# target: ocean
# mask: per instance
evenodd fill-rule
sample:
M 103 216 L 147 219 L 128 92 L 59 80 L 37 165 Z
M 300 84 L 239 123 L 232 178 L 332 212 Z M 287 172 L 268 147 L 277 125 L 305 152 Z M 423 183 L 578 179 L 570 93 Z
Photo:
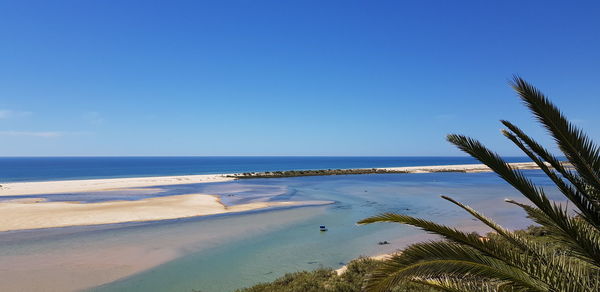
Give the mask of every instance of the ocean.
M 441 165 L 464 164 L 478 163 L 475 159 L 468 157 L 352 157 L 302 156 L 252 156 L 236 157 L 232 156 L 222 157 L 198 157 L 193 157 L 0 157 L 0 182 L 35 181 L 104 178 L 158 176 L 230 173 L 265 171 L 360 168 Z M 529 161 L 526 157 L 506 157 L 508 162 L 524 162 Z

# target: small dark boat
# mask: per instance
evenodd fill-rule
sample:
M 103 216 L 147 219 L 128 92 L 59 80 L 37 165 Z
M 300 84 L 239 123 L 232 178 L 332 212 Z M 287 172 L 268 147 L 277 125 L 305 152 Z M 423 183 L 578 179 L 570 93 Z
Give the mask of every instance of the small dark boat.
M 327 226 L 322 225 L 318 228 L 321 229 L 319 230 L 323 232 L 329 230 L 325 227 Z

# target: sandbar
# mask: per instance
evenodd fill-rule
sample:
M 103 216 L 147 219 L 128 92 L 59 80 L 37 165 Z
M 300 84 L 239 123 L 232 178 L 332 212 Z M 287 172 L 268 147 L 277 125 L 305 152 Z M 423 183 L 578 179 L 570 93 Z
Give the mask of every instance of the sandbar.
M 111 224 L 115 223 L 162 220 L 240 212 L 273 207 L 313 205 L 326 204 L 331 202 L 320 201 L 300 202 L 257 202 L 230 206 L 226 206 L 220 202 L 218 196 L 207 194 L 189 194 L 169 196 L 160 196 L 137 200 L 121 200 L 90 203 L 83 203 L 67 201 L 46 201 L 42 198 L 30 198 L 26 196 L 49 194 L 62 194 L 118 190 L 123 191 L 158 192 L 160 188 L 152 189 L 148 187 L 230 181 L 236 179 L 226 174 L 211 174 L 209 175 L 196 175 L 101 179 L 3 183 L 0 188 L 0 197 L 13 196 L 22 198 L 0 201 L 0 232 L 4 231 L 88 225 Z M 467 164 L 465 165 L 447 165 L 380 168 L 388 170 L 401 171 L 409 173 L 421 173 L 450 171 L 471 172 L 486 172 L 491 170 L 483 164 Z M 536 163 L 511 163 L 512 167 L 520 169 L 537 169 Z
M 235 176 L 241 174 L 211 174 L 207 175 L 194 175 L 147 177 L 123 178 L 94 179 L 51 181 L 29 182 L 14 182 L 2 183 L 0 186 L 0 196 L 20 196 L 46 194 L 53 194 L 82 192 L 103 191 L 115 189 L 128 189 L 146 187 L 174 185 L 202 183 L 223 182 L 235 180 Z M 376 169 L 412 173 L 451 172 L 466 172 L 471 173 L 491 171 L 488 167 L 482 164 L 464 164 L 460 165 L 443 165 L 425 166 L 374 168 Z M 524 163 L 509 163 L 513 168 L 520 169 L 538 169 L 537 165 L 531 161 Z
M 463 172 L 470 173 L 489 172 L 493 171 L 490 168 L 483 164 L 464 164 L 460 165 L 447 165 L 425 166 L 399 167 L 378 168 L 381 169 L 395 171 L 401 171 L 409 173 L 421 173 L 444 172 Z M 539 169 L 536 163 L 532 162 L 525 162 L 521 163 L 508 163 L 512 168 L 517 169 L 526 170 Z
M 119 178 L 97 179 L 71 180 L 49 181 L 27 182 L 16 182 L 2 183 L 0 187 L 0 196 L 17 196 L 43 194 L 51 194 L 66 193 L 100 191 L 115 189 L 147 187 L 169 185 L 221 182 L 230 181 L 234 179 L 219 174 L 215 175 L 211 174 L 209 175 L 195 175 L 173 176 L 149 177 Z
M 0 231 L 20 230 L 72 226 L 108 224 L 116 223 L 163 220 L 220 214 L 241 212 L 273 207 L 320 205 L 332 203 L 327 201 L 311 201 L 257 202 L 227 206 L 221 203 L 217 196 L 202 194 L 188 194 L 171 196 L 156 197 L 132 201 L 110 201 L 95 203 L 27 201 L 14 201 L 0 202 Z

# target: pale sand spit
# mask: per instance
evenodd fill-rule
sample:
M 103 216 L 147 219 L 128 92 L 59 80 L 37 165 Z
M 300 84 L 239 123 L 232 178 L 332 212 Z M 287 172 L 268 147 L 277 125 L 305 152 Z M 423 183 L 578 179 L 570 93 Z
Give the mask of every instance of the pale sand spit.
M 16 182 L 4 183 L 0 185 L 0 196 L 12 196 L 66 193 L 99 191 L 103 191 L 115 189 L 128 189 L 146 187 L 186 184 L 218 182 L 230 181 L 236 179 L 230 176 L 236 174 L 212 174 L 210 175 L 196 175 L 174 176 L 150 177 L 97 179 L 30 182 Z M 444 165 L 430 166 L 398 167 L 378 168 L 387 170 L 402 171 L 413 173 L 446 172 L 456 171 L 473 172 L 487 172 L 491 171 L 488 167 L 482 164 L 466 164 L 464 165 Z M 532 161 L 527 163 L 510 163 L 511 166 L 518 169 L 539 169 Z
M 120 178 L 100 179 L 78 180 L 49 181 L 35 182 L 20 182 L 2 183 L 0 189 L 0 196 L 13 196 L 43 194 L 72 193 L 75 192 L 84 192 L 99 191 L 115 189 L 145 187 L 169 185 L 220 182 L 229 181 L 234 179 L 221 175 L 187 175 L 185 176 L 140 177 L 134 178 Z
M 162 220 L 248 211 L 272 207 L 319 205 L 332 203 L 327 201 L 270 202 L 259 202 L 229 206 L 223 205 L 216 196 L 203 194 L 190 194 L 184 195 L 157 197 L 134 201 L 111 201 L 95 203 L 16 201 L 0 202 L 0 231 L 32 229 L 71 226 L 107 224 L 129 222 Z
M 486 172 L 491 172 L 490 168 L 483 164 L 465 164 L 461 165 L 448 165 L 426 166 L 402 167 L 397 167 L 379 168 L 381 169 L 397 171 L 405 171 L 411 173 L 420 173 L 443 172 L 465 172 L 469 173 Z M 525 170 L 530 169 L 540 169 L 534 162 L 526 162 L 524 163 L 509 163 L 510 166 L 516 169 L 521 169 Z

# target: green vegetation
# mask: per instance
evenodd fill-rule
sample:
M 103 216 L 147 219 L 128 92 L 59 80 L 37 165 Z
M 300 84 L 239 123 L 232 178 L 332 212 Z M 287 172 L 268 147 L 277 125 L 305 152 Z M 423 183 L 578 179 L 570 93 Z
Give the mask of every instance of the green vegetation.
M 600 291 L 600 149 L 580 130 L 567 120 L 559 110 L 538 90 L 517 76 L 512 83 L 513 87 L 537 119 L 551 135 L 574 169 L 566 169 L 555 156 L 510 122 L 501 121 L 507 129 L 502 133 L 533 160 L 554 183 L 564 196 L 568 204 L 560 204 L 549 200 L 542 188 L 535 185 L 519 171 L 507 164 L 503 159 L 474 139 L 459 135 L 449 135 L 448 140 L 489 167 L 530 201 L 533 205 L 507 200 L 507 202 L 522 208 L 528 216 L 541 226 L 537 231 L 539 236 L 535 237 L 505 229 L 475 210 L 448 197 L 442 197 L 455 204 L 494 230 L 495 234 L 485 237 L 465 232 L 429 221 L 399 214 L 387 213 L 362 220 L 361 224 L 380 222 L 394 222 L 411 225 L 444 237 L 445 241 L 417 243 L 378 266 L 370 275 L 365 287 L 367 291 L 389 291 L 408 282 L 447 291 Z
M 409 171 L 388 169 L 371 168 L 369 169 L 335 169 L 313 170 L 295 170 L 283 171 L 261 172 L 252 172 L 230 175 L 227 177 L 232 177 L 240 179 L 263 178 L 291 177 L 308 176 L 338 175 L 367 174 L 376 174 L 399 173 L 410 173 Z M 448 169 L 432 169 L 427 172 L 465 172 L 464 170 Z
M 233 177 L 241 179 L 260 178 L 292 177 L 305 176 L 339 175 L 362 174 L 402 173 L 406 173 L 406 171 L 401 171 L 381 169 L 372 168 L 370 169 L 338 169 L 316 170 L 295 170 L 283 171 L 261 172 L 251 172 L 232 175 L 229 175 L 229 177 Z
M 362 286 L 367 276 L 381 265 L 382 261 L 375 260 L 367 258 L 360 258 L 349 263 L 347 267 L 347 271 L 340 275 L 330 269 L 321 269 L 313 271 L 305 271 L 287 274 L 280 278 L 272 282 L 268 283 L 259 284 L 252 287 L 239 290 L 236 292 L 357 292 L 362 291 Z M 396 287 L 390 291 L 396 292 L 431 291 L 435 290 L 425 290 L 420 286 L 408 284 L 401 287 Z
M 237 292 L 315 292 L 354 292 L 363 291 L 362 288 L 371 273 L 382 268 L 385 262 L 368 258 L 360 258 L 350 262 L 347 266 L 347 270 L 343 274 L 339 275 L 334 271 L 330 269 L 320 269 L 313 271 L 304 271 L 287 274 L 269 283 L 261 283 L 249 288 L 237 290 Z M 390 289 L 389 292 L 417 292 L 438 291 L 437 289 L 423 286 L 419 284 L 409 283 L 402 283 Z M 521 236 L 533 239 L 535 237 L 541 242 L 547 242 L 547 233 L 542 227 L 530 226 L 528 229 L 515 232 Z M 486 236 L 490 238 L 498 236 L 494 233 L 491 233 Z M 497 240 L 504 240 L 500 236 Z
M 448 140 L 489 167 L 530 201 L 531 205 L 511 200 L 506 201 L 522 208 L 530 219 L 540 225 L 523 231 L 509 231 L 475 210 L 446 196 L 442 197 L 458 206 L 495 231 L 484 236 L 474 233 L 469 233 L 429 221 L 395 213 L 387 213 L 362 220 L 359 224 L 368 224 L 378 222 L 394 222 L 411 225 L 441 236 L 445 240 L 413 244 L 388 260 L 359 259 L 349 263 L 348 272 L 338 276 L 333 270 L 321 270 L 288 274 L 272 282 L 244 289 L 238 292 L 278 291 L 443 291 L 600 291 L 600 149 L 582 131 L 566 120 L 562 114 L 543 94 L 520 78 L 515 78 L 513 86 L 524 102 L 551 135 L 568 161 L 568 167 L 516 126 L 506 120 L 501 122 L 508 128 L 502 133 L 528 155 L 549 178 L 563 195 L 568 204 L 554 202 L 548 199 L 543 188 L 537 186 L 520 171 L 506 163 L 502 158 L 475 140 L 461 135 L 449 135 Z

